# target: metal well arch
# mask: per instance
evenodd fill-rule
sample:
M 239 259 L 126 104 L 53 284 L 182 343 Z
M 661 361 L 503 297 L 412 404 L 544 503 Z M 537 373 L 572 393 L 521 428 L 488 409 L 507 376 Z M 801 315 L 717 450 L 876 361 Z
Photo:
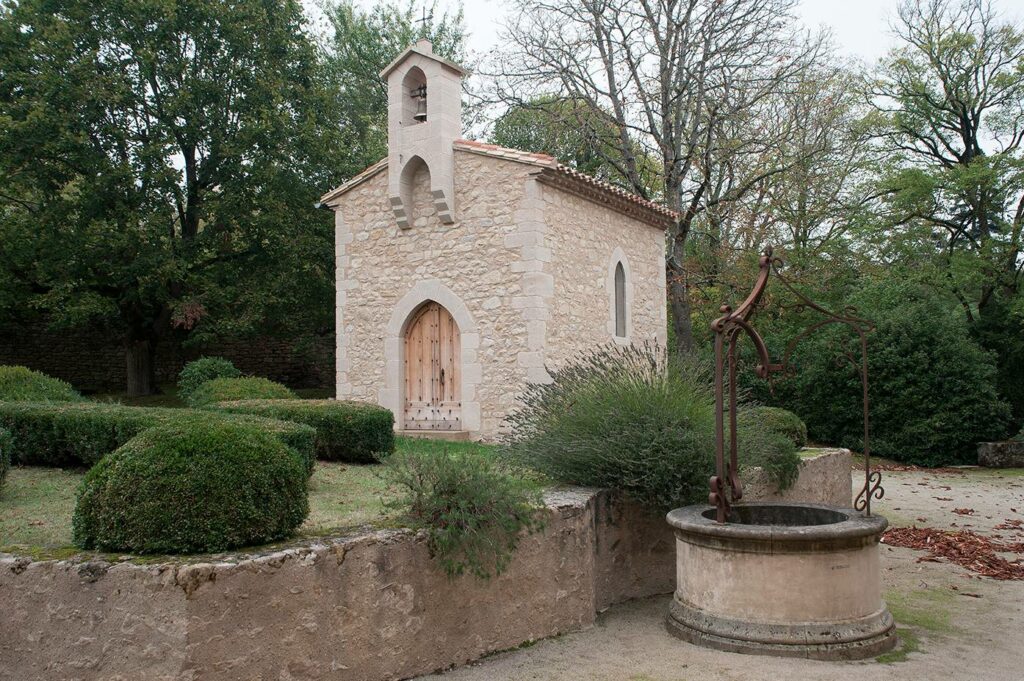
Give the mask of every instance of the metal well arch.
M 715 337 L 716 470 L 710 481 L 709 503 L 716 507 L 716 520 L 721 523 L 727 522 L 732 503 L 742 498 L 743 490 L 738 476 L 737 435 L 737 345 L 743 333 L 751 339 L 758 357 L 755 373 L 762 379 L 770 380 L 772 373 L 795 373 L 791 360 L 793 352 L 801 340 L 820 329 L 831 324 L 842 324 L 853 330 L 858 337 L 860 348 L 859 358 L 847 351 L 842 356 L 857 367 L 862 384 L 864 483 L 854 503 L 854 508 L 870 517 L 872 498 L 881 499 L 885 495 L 881 483 L 881 471 L 871 471 L 870 449 L 869 392 L 867 349 L 867 334 L 876 329 L 873 323 L 857 316 L 855 307 L 844 308 L 842 314 L 833 312 L 813 301 L 796 289 L 781 270 L 784 262 L 773 254 L 773 248 L 767 247 L 759 260 L 759 274 L 752 290 L 737 309 L 725 304 L 719 309 L 723 314 L 712 322 L 711 327 Z M 796 309 L 812 309 L 826 318 L 810 325 L 788 343 L 781 362 L 772 363 L 763 339 L 750 322 L 767 287 L 772 273 L 797 300 Z M 726 460 L 725 416 L 727 412 L 729 423 L 729 456 Z M 728 409 L 726 409 L 726 381 L 728 385 Z

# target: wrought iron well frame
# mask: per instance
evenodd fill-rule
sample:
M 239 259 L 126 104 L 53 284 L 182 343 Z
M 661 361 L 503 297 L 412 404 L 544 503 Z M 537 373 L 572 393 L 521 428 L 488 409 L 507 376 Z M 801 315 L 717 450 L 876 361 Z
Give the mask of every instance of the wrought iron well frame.
M 860 357 L 844 350 L 843 356 L 857 368 L 862 384 L 864 481 L 853 507 L 867 516 L 871 515 L 871 498 L 882 499 L 885 492 L 881 485 L 881 472 L 871 470 L 867 334 L 875 329 L 874 323 L 856 316 L 856 308 L 846 307 L 841 314 L 828 310 L 798 291 L 782 272 L 783 261 L 774 255 L 770 245 L 759 258 L 759 274 L 753 288 L 744 301 L 735 309 L 724 303 L 720 309 L 722 315 L 710 324 L 714 334 L 716 419 L 716 473 L 710 479 L 709 503 L 716 507 L 716 520 L 721 523 L 727 522 L 733 502 L 742 498 L 742 484 L 738 478 L 737 435 L 737 343 L 744 333 L 751 339 L 758 357 L 755 374 L 768 381 L 774 373 L 793 373 L 792 353 L 803 338 L 830 324 L 842 324 L 853 330 L 859 339 Z M 798 301 L 794 308 L 815 310 L 825 318 L 809 325 L 788 343 L 781 362 L 772 363 L 764 340 L 750 322 L 773 274 Z M 725 417 L 727 413 L 729 424 L 729 458 L 725 454 Z M 728 409 L 726 405 L 726 370 L 728 374 Z

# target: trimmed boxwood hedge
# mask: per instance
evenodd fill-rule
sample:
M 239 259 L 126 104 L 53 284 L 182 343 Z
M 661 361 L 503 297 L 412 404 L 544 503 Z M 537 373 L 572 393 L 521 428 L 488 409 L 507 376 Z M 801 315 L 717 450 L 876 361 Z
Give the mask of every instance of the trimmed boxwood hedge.
M 244 422 L 259 426 L 296 451 L 310 473 L 315 462 L 314 445 L 315 429 L 297 423 L 256 417 L 187 409 L 133 407 L 115 404 L 89 402 L 66 404 L 44 403 L 0 403 L 0 426 L 9 429 L 14 434 L 13 461 L 20 464 L 64 467 L 91 466 L 144 430 L 163 424 L 226 421 Z
M 70 384 L 63 381 L 29 369 L 23 366 L 0 366 L 0 401 L 14 402 L 19 401 L 46 402 L 79 402 L 85 400 Z
M 193 407 L 205 407 L 220 402 L 256 399 L 298 399 L 297 395 L 284 385 L 261 377 L 243 377 L 241 378 L 217 378 L 204 382 L 188 396 L 187 403 Z
M 73 540 L 80 548 L 141 553 L 190 553 L 218 551 L 264 543 L 287 537 L 303 522 L 308 513 L 307 480 L 304 467 L 291 450 L 276 437 L 251 424 L 212 419 L 168 424 L 146 430 L 100 461 L 87 474 L 80 488 L 73 518 Z
M 12 462 L 11 451 L 13 443 L 13 437 L 9 431 L 0 427 L 0 489 L 2 489 L 3 484 Z
M 178 389 L 178 397 L 183 400 L 188 400 L 193 393 L 205 382 L 218 378 L 237 378 L 242 376 L 241 371 L 235 367 L 233 363 L 226 359 L 218 357 L 203 357 L 187 363 L 179 374 L 177 385 Z
M 806 424 L 794 412 L 778 407 L 758 406 L 744 410 L 740 418 L 747 425 L 757 428 L 763 428 L 767 430 L 784 436 L 799 448 L 806 446 L 808 436 Z
M 219 410 L 236 414 L 247 414 L 306 424 L 316 429 L 315 447 L 317 459 L 358 463 L 370 463 L 395 450 L 394 417 L 390 410 L 373 404 L 351 401 L 325 400 L 244 400 L 218 403 L 214 407 Z

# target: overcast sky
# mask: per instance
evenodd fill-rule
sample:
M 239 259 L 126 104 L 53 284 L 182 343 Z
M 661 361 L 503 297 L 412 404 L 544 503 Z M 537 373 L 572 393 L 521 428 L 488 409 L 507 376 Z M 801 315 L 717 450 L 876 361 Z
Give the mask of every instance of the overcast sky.
M 889 28 L 890 18 L 894 16 L 898 0 L 801 0 L 798 10 L 799 15 L 809 27 L 827 27 L 831 30 L 837 46 L 843 54 L 871 62 L 884 54 L 893 43 Z M 467 28 L 470 34 L 470 47 L 473 52 L 485 52 L 496 46 L 499 26 L 505 18 L 507 3 L 501 0 L 467 0 L 463 3 Z M 1003 15 L 1019 22 L 1024 18 L 1024 0 L 994 0 L 993 4 Z M 455 0 L 439 0 L 439 8 L 456 6 Z M 372 0 L 360 0 L 366 7 L 374 4 Z

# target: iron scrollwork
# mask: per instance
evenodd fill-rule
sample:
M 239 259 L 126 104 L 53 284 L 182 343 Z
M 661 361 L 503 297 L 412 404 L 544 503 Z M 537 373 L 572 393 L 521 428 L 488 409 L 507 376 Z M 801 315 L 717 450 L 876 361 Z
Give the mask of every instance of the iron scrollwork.
M 811 300 L 797 289 L 782 271 L 783 261 L 773 255 L 772 247 L 767 247 L 759 259 L 759 274 L 752 291 L 736 309 L 724 304 L 720 309 L 723 314 L 710 325 L 715 337 L 716 470 L 710 481 L 709 503 L 716 507 L 717 522 L 727 522 L 733 502 L 742 499 L 743 489 L 738 476 L 737 445 L 737 343 L 744 334 L 751 339 L 758 361 L 754 372 L 762 379 L 769 380 L 776 372 L 791 376 L 794 372 L 793 353 L 800 341 L 823 327 L 833 324 L 842 324 L 853 330 L 859 341 L 859 356 L 845 351 L 842 356 L 856 367 L 861 379 L 863 416 L 863 450 L 865 473 L 864 483 L 854 503 L 854 508 L 870 516 L 872 498 L 881 499 L 884 495 L 880 471 L 871 471 L 870 446 L 867 335 L 875 328 L 873 323 L 857 316 L 856 309 L 848 307 L 841 313 L 834 312 Z M 764 340 L 751 324 L 750 319 L 758 307 L 772 274 L 798 301 L 795 306 L 802 310 L 813 310 L 825 318 L 811 324 L 788 343 L 781 363 L 772 363 Z M 727 459 L 725 442 L 726 414 L 728 414 L 729 450 Z M 728 374 L 728 398 L 726 394 L 726 370 Z

